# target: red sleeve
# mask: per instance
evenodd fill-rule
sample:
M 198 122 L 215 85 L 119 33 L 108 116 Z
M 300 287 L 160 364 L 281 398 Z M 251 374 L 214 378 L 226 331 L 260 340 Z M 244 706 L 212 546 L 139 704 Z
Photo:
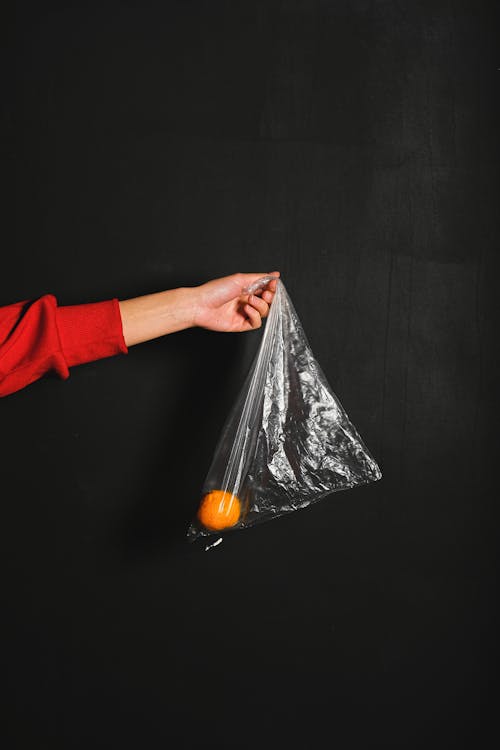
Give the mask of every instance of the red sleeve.
M 64 379 L 69 378 L 69 367 L 128 351 L 124 339 L 119 304 L 117 299 L 102 302 L 71 306 L 58 307 L 56 298 L 49 294 L 35 301 L 25 301 L 0 308 L 0 396 L 11 394 L 39 378 L 51 369 Z

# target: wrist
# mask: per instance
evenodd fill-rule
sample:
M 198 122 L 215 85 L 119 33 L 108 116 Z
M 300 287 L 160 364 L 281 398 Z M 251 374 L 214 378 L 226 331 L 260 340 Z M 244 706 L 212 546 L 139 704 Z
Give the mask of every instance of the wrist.
M 187 287 L 180 287 L 160 293 L 162 297 L 161 311 L 159 316 L 165 327 L 165 333 L 169 333 L 193 327 L 196 325 L 197 311 L 197 298 L 195 292 L 195 288 Z
M 186 319 L 188 322 L 188 327 L 199 327 L 200 325 L 201 312 L 200 297 L 200 287 L 185 287 L 180 290 L 182 293 L 185 301 Z
M 199 311 L 199 296 L 198 287 L 183 287 L 181 290 L 185 306 L 187 327 L 198 327 Z

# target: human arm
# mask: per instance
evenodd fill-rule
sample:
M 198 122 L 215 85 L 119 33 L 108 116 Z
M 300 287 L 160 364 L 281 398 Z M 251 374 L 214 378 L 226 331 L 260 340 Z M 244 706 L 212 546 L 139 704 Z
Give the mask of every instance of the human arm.
M 54 371 L 63 379 L 68 378 L 70 367 L 128 351 L 123 336 L 118 299 L 101 302 L 67 306 L 58 306 L 56 298 L 49 293 L 35 300 L 28 300 L 0 307 L 0 397 L 14 393 L 38 379 L 49 371 Z
M 115 299 L 102 302 L 68 306 L 58 306 L 56 298 L 49 293 L 33 301 L 26 301 L 0 307 L 0 397 L 14 393 L 53 370 L 63 379 L 68 378 L 70 367 L 128 351 L 129 346 L 193 326 L 222 331 L 243 331 L 259 328 L 262 318 L 266 316 L 276 288 L 276 281 L 272 281 L 249 300 L 242 290 L 265 274 L 234 274 L 196 287 L 175 289 L 122 301 Z
M 258 328 L 266 316 L 275 293 L 279 272 L 271 273 L 276 279 L 252 295 L 245 294 L 244 289 L 266 275 L 265 273 L 239 273 L 213 280 L 199 286 L 173 289 L 119 302 L 126 346 L 130 346 L 191 327 L 200 327 L 215 331 L 242 332 Z

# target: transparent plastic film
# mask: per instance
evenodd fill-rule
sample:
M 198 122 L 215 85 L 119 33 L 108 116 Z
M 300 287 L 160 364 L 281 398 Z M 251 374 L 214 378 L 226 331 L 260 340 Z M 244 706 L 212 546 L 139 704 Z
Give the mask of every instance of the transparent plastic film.
M 223 429 L 202 489 L 202 497 L 198 512 L 188 531 L 189 540 L 246 527 L 303 508 L 334 492 L 379 479 L 382 473 L 332 390 L 312 352 L 295 310 L 283 283 L 279 279 L 262 336 L 261 343 L 241 391 Z M 242 293 L 252 293 L 266 285 L 271 277 L 264 277 Z

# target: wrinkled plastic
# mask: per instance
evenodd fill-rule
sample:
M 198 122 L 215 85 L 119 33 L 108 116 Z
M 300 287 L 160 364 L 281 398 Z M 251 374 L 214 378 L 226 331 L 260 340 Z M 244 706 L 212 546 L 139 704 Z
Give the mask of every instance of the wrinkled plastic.
M 382 476 L 380 470 L 328 383 L 312 352 L 296 312 L 283 283 L 280 279 L 266 322 L 260 346 L 239 396 L 225 424 L 202 490 L 202 496 L 216 489 L 240 500 L 241 512 L 238 523 L 223 531 L 243 528 L 306 507 L 333 492 L 377 480 Z M 204 526 L 197 517 L 187 531 L 190 540 L 222 532 Z M 270 277 L 264 277 L 246 291 L 250 293 L 267 284 Z

